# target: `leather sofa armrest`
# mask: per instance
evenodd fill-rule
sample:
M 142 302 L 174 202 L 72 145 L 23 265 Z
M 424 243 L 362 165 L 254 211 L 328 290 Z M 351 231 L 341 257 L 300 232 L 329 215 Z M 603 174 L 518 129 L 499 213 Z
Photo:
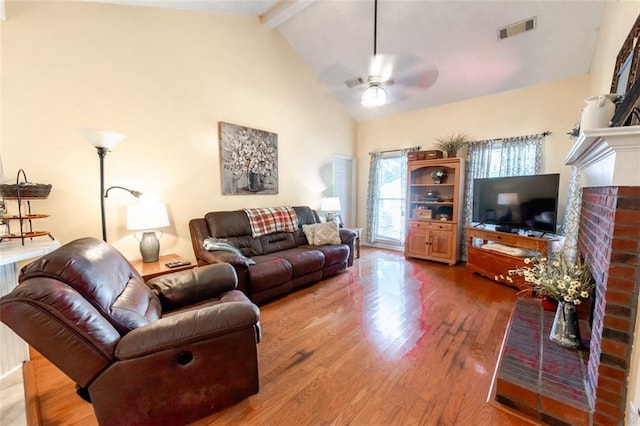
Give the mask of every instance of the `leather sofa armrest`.
M 164 312 L 170 311 L 218 297 L 223 293 L 234 290 L 237 285 L 237 276 L 234 268 L 226 263 L 218 263 L 163 275 L 149 280 L 147 284 L 159 298 Z
M 351 267 L 353 264 L 354 259 L 355 239 L 357 235 L 354 231 L 342 228 L 339 228 L 339 232 L 342 243 L 347 245 L 350 250 L 349 257 L 347 261 L 348 266 Z
M 133 330 L 122 338 L 115 349 L 115 357 L 120 360 L 125 360 L 137 358 L 165 350 L 215 338 L 222 335 L 227 334 L 250 327 L 256 328 L 256 339 L 258 339 L 259 314 L 259 308 L 248 300 L 244 302 L 230 302 L 194 310 L 187 311 L 164 317 L 153 323 Z
M 340 228 L 339 231 L 340 236 L 342 243 L 347 244 L 349 245 L 353 243 L 357 235 L 356 232 L 348 229 Z

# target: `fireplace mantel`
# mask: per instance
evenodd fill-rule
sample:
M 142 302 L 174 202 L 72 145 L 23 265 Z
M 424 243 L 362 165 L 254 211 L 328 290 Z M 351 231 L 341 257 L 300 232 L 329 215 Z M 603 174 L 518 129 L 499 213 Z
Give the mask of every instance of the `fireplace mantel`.
M 618 186 L 640 186 L 640 126 L 628 126 L 584 130 L 578 138 L 565 160 L 565 164 L 577 166 L 580 171 L 582 187 Z

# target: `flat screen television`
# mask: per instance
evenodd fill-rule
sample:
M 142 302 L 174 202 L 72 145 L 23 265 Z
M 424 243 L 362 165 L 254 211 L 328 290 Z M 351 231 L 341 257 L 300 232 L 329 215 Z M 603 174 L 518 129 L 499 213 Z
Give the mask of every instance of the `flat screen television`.
M 474 179 L 472 222 L 496 225 L 497 230 L 509 232 L 516 230 L 531 230 L 555 233 L 557 220 L 559 179 L 559 174 L 544 174 L 538 175 Z

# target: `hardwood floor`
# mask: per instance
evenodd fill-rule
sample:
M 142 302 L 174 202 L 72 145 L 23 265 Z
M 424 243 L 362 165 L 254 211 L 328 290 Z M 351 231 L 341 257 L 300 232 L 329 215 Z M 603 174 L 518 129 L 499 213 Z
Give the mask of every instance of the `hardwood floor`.
M 280 425 L 522 425 L 531 423 L 487 403 L 493 374 L 508 320 L 516 298 L 515 290 L 467 273 L 462 265 L 455 267 L 417 260 L 405 260 L 402 253 L 362 247 L 361 258 L 347 272 L 260 307 L 263 341 L 259 345 L 260 393 L 195 423 L 200 426 L 242 424 Z M 42 422 L 46 425 L 97 424 L 90 405 L 76 396 L 73 383 L 38 354 L 34 354 L 33 362 L 37 383 Z

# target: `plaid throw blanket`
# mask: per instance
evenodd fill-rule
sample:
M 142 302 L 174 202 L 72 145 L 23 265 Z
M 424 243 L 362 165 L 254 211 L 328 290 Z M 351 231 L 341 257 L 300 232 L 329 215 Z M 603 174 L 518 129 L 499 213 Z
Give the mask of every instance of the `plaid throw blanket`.
M 244 210 L 248 217 L 252 231 L 252 238 L 279 232 L 295 232 L 298 228 L 298 221 L 296 213 L 294 209 L 290 207 L 282 206 L 284 207 L 257 208 Z

